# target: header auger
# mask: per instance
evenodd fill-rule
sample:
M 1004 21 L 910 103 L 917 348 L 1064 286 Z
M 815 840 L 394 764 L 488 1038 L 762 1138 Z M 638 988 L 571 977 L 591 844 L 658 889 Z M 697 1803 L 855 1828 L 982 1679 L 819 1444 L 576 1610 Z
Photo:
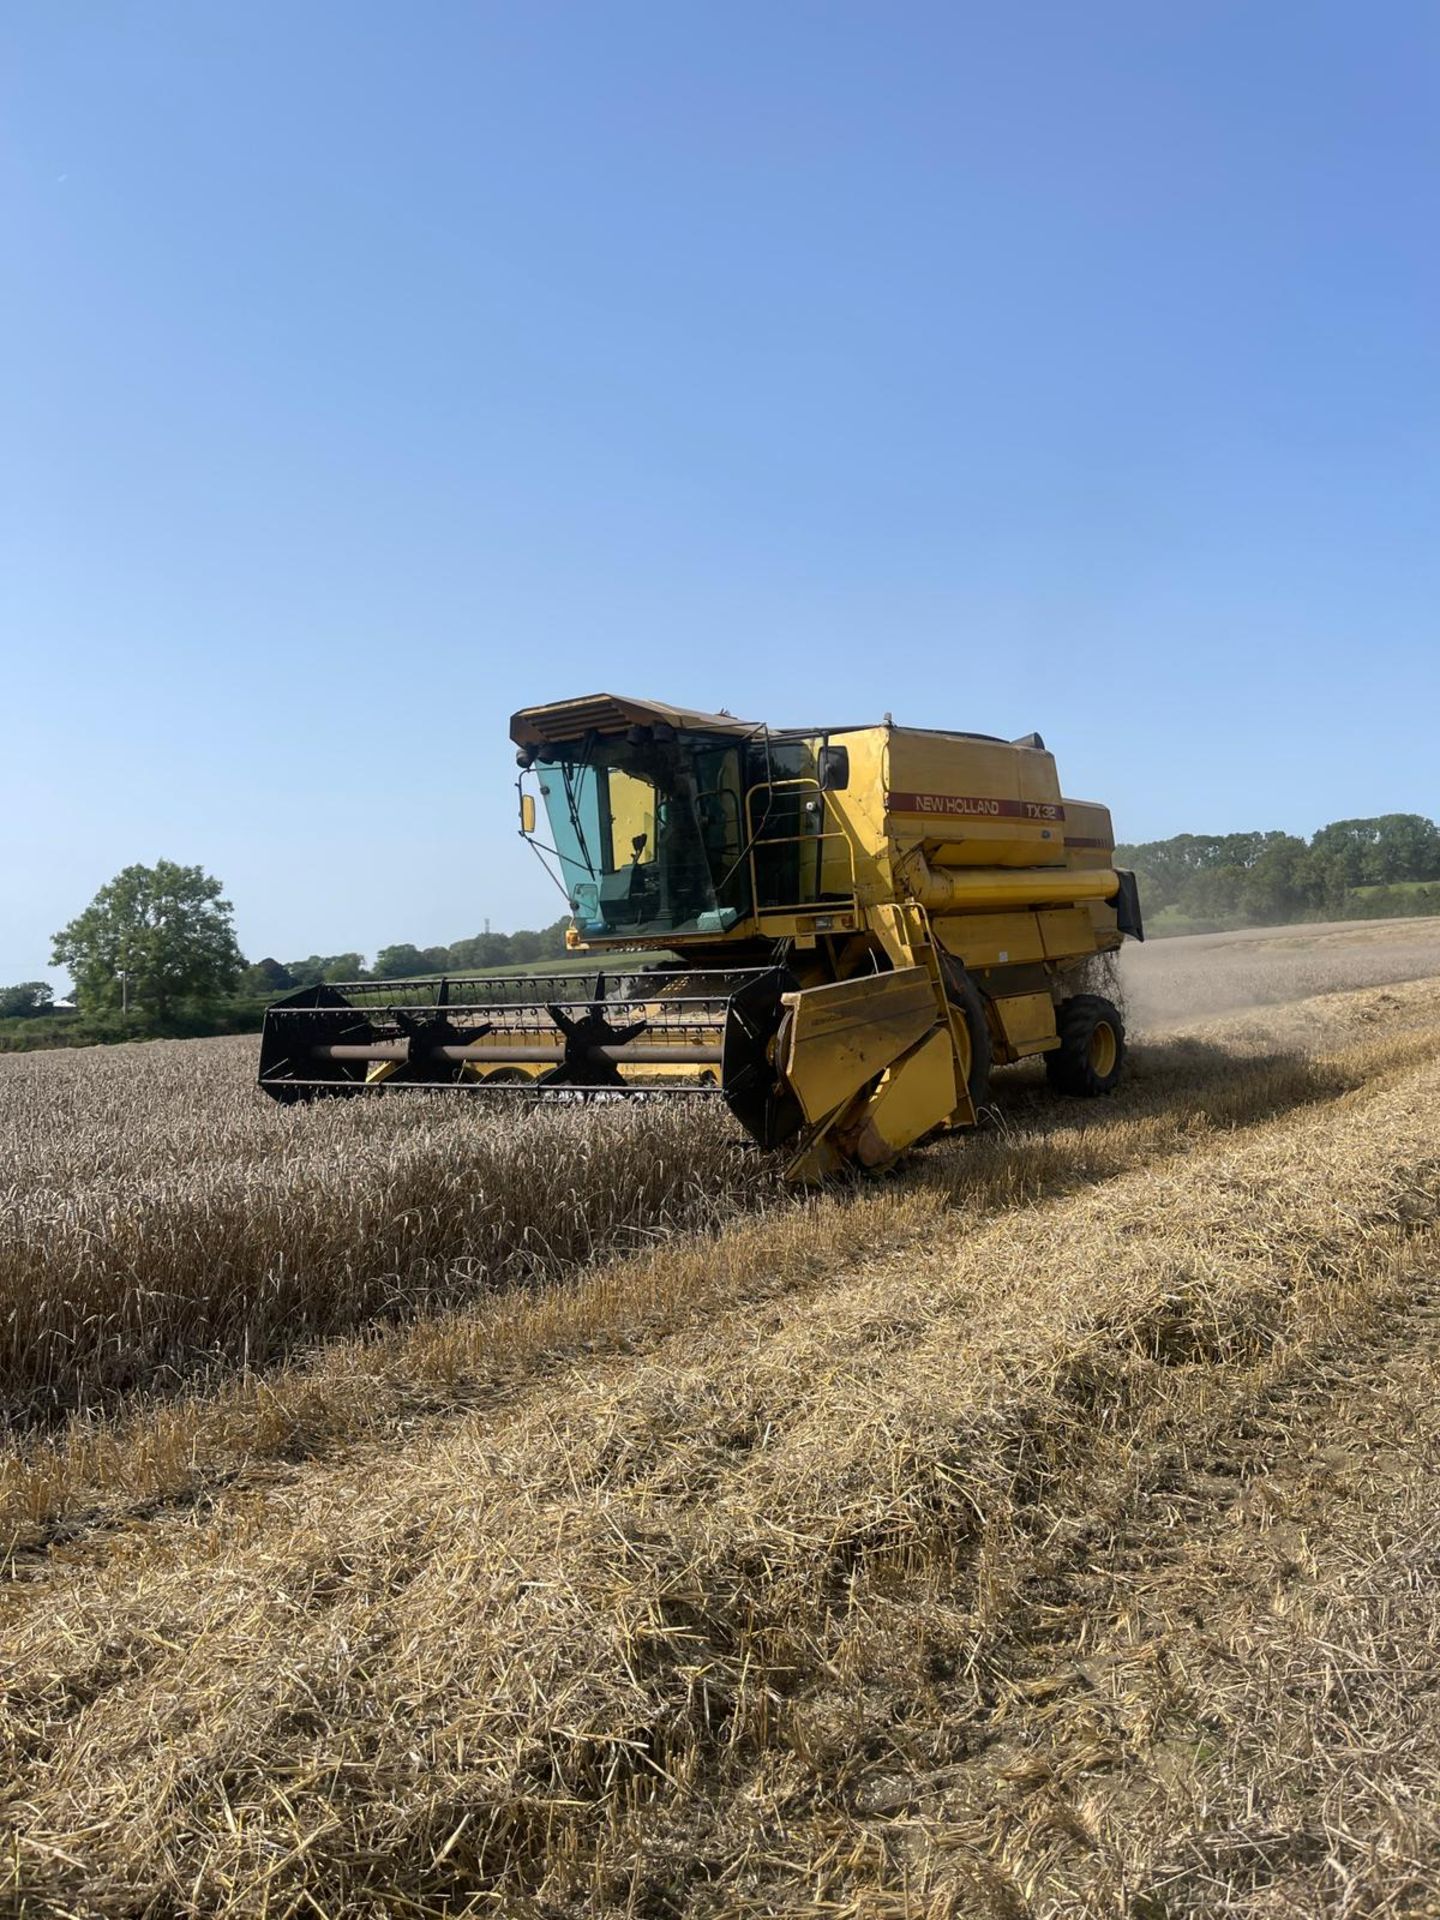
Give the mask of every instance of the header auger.
M 993 1065 L 1043 1053 L 1053 1083 L 1070 1094 L 1109 1093 L 1123 1067 L 1124 1025 L 1113 1003 L 1080 987 L 1089 960 L 1143 934 L 1134 876 L 1115 868 L 1109 810 L 1064 798 L 1043 741 L 881 725 L 778 732 L 735 719 L 602 694 L 516 713 L 522 828 L 552 866 L 575 916 L 566 944 L 596 960 L 593 972 L 316 986 L 285 998 L 266 1014 L 259 1085 L 280 1100 L 408 1088 L 569 1098 L 716 1094 L 762 1147 L 786 1151 L 790 1178 L 817 1179 L 848 1165 L 876 1169 L 935 1132 L 976 1124 Z M 537 787 L 550 838 L 537 840 Z

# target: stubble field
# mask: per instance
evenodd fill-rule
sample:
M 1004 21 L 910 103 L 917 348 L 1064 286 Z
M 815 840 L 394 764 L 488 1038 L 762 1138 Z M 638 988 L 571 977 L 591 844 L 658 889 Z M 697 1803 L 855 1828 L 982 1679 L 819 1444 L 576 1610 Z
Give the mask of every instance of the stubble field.
M 1094 1106 L 1056 1102 L 1033 1067 L 997 1077 L 995 1126 L 917 1155 L 898 1178 L 798 1199 L 709 1110 L 478 1115 L 436 1099 L 279 1110 L 252 1093 L 253 1042 L 198 1042 L 0 1059 L 0 1527 L 6 1547 L 0 1614 L 0 1900 L 22 1915 L 608 1915 L 1343 1916 L 1440 1914 L 1440 1294 L 1440 922 L 1390 923 L 1165 942 L 1126 957 L 1135 1051 L 1124 1093 Z

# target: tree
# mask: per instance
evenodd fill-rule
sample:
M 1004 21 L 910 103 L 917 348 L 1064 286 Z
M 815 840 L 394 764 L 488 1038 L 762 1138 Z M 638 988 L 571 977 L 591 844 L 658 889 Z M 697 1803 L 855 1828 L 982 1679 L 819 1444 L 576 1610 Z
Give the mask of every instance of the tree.
M 70 971 L 82 1010 L 115 1009 L 127 1004 L 163 1021 L 181 1001 L 205 1000 L 232 991 L 245 962 L 234 939 L 231 904 L 222 897 L 220 882 L 197 867 L 159 860 L 153 868 L 132 864 L 101 888 L 88 908 L 54 936 L 53 962 Z
M 31 981 L 0 989 L 0 1018 L 28 1017 L 51 1010 L 52 990 L 47 983 Z
M 296 987 L 320 984 L 326 982 L 351 982 L 365 977 L 364 957 L 361 953 L 351 952 L 332 956 L 311 955 L 307 959 L 290 961 L 285 968 Z
M 1318 867 L 1331 878 L 1332 890 L 1339 892 L 1349 887 L 1440 878 L 1440 831 L 1431 820 L 1415 814 L 1393 814 L 1380 817 L 1333 822 L 1317 831 L 1310 845 Z
M 483 933 L 453 942 L 448 951 L 448 966 L 456 972 L 477 971 L 505 965 L 510 958 L 510 935 L 494 933 Z
M 437 970 L 428 966 L 420 950 L 411 943 L 400 943 L 379 950 L 376 956 L 373 972 L 377 979 L 393 980 L 413 978 L 426 972 Z M 439 965 L 444 965 L 443 957 Z
M 299 983 L 294 979 L 288 969 L 272 957 L 267 957 L 246 967 L 238 983 L 238 992 L 248 997 L 270 997 L 293 990 Z
M 512 934 L 484 933 L 456 941 L 449 947 L 445 961 L 440 964 L 455 972 L 478 971 L 515 964 L 532 964 L 566 954 L 565 933 L 571 920 L 568 914 L 545 928 L 538 930 L 520 930 Z
M 1264 836 L 1267 843 L 1241 878 L 1238 896 L 1245 917 L 1253 923 L 1262 925 L 1288 922 L 1305 910 L 1308 900 L 1309 856 L 1305 842 L 1297 837 L 1277 832 Z
M 1381 817 L 1378 822 L 1382 872 L 1380 878 L 1386 881 L 1426 882 L 1440 879 L 1440 829 L 1429 818 L 1413 814 L 1395 814 Z
M 1304 841 L 1277 830 L 1221 835 L 1179 835 L 1165 841 L 1116 847 L 1115 858 L 1118 865 L 1135 867 L 1143 901 L 1153 916 L 1168 906 L 1195 920 L 1257 924 L 1288 921 L 1321 903 L 1328 883 L 1325 860 L 1313 858 Z

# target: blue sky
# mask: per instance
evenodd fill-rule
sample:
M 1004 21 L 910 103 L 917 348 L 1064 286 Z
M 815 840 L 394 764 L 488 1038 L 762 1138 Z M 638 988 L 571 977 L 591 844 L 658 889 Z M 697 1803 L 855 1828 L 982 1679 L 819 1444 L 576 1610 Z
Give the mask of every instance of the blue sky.
M 458 4 L 136 5 L 120 0 L 16 0 L 0 22 L 0 200 L 7 238 L 0 334 L 7 428 L 0 478 L 0 638 L 7 719 L 1 756 L 0 982 L 45 974 L 51 933 L 128 861 L 196 860 L 225 880 L 246 952 L 287 957 L 548 921 L 562 904 L 516 836 L 507 716 L 519 704 L 605 688 L 793 724 L 878 718 L 1047 735 L 1070 793 L 1108 799 L 1125 838 L 1440 808 L 1440 437 L 1440 16 L 1430 4 L 880 4 L 880 0 Z

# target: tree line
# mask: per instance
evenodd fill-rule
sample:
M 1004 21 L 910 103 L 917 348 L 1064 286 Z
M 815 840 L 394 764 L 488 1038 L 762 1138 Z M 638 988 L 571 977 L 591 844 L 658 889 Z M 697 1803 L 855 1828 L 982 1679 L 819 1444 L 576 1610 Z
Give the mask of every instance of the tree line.
M 153 867 L 131 865 L 102 887 L 88 907 L 54 936 L 52 961 L 74 980 L 75 1011 L 62 1016 L 67 1038 L 112 1039 L 167 1032 L 217 1032 L 253 1026 L 259 1004 L 305 986 L 347 980 L 385 980 L 542 963 L 565 956 L 566 917 L 538 930 L 477 934 L 442 947 L 397 943 L 379 950 L 371 967 L 360 952 L 247 962 L 235 939 L 232 908 L 219 881 L 200 868 L 161 860 Z M 1307 840 L 1279 831 L 1191 835 L 1116 847 L 1116 862 L 1136 870 L 1148 930 L 1160 934 L 1311 919 L 1440 913 L 1440 828 L 1420 814 L 1392 814 L 1330 823 Z M 62 1024 L 48 983 L 31 981 L 0 989 L 0 1044 L 31 1045 Z
M 268 957 L 248 967 L 240 977 L 239 991 L 261 993 L 286 990 L 327 982 L 406 979 L 446 973 L 459 974 L 516 965 L 527 966 L 566 955 L 565 934 L 570 922 L 567 914 L 543 929 L 500 933 L 485 932 L 445 945 L 419 947 L 407 942 L 380 948 L 371 967 L 359 951 L 326 956 L 314 955 L 282 963 Z
M 405 942 L 381 949 L 370 968 L 362 954 L 315 955 L 285 963 L 270 958 L 248 962 L 234 937 L 232 904 L 223 897 L 222 883 L 201 868 L 160 860 L 152 867 L 130 865 L 101 888 L 85 910 L 53 936 L 52 963 L 72 976 L 73 1008 L 57 1008 L 47 982 L 31 981 L 0 989 L 0 1042 L 13 1047 L 68 1040 L 111 1040 L 156 1034 L 221 1032 L 255 1026 L 261 1003 L 302 987 L 329 981 L 402 978 L 544 962 L 564 956 L 567 916 L 540 930 L 478 934 L 445 946 L 420 947 Z
M 1116 846 L 1116 862 L 1135 869 L 1148 930 L 1162 933 L 1233 926 L 1277 924 L 1307 919 L 1384 916 L 1399 913 L 1440 913 L 1440 829 L 1428 818 L 1412 813 L 1330 822 L 1307 840 L 1278 830 L 1212 835 L 1181 834 L 1165 840 Z

